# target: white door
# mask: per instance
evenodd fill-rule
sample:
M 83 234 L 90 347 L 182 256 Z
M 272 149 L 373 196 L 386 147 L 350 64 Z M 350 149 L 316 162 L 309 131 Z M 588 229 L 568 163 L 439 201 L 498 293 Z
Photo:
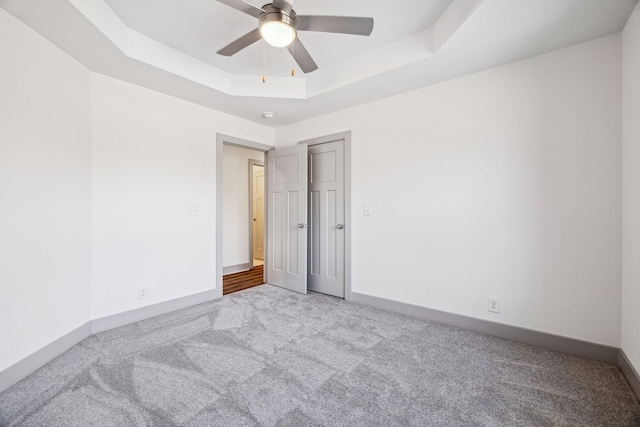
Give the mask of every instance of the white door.
M 307 293 L 307 169 L 308 165 L 306 144 L 272 151 L 267 152 L 267 163 L 268 216 L 267 277 L 268 283 L 301 293 Z
M 254 165 L 252 166 L 253 192 L 253 253 L 254 258 L 262 260 L 264 259 L 264 166 Z
M 311 290 L 344 298 L 345 293 L 344 264 L 345 245 L 344 226 L 345 209 L 344 196 L 344 140 L 309 146 L 309 268 L 308 285 Z

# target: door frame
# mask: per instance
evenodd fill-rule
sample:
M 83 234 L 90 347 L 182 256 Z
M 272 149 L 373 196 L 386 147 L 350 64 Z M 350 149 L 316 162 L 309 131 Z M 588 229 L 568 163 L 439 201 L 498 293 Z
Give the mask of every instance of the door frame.
M 265 167 L 265 163 L 266 162 L 252 159 L 249 159 L 249 228 L 249 246 L 250 262 L 253 268 L 254 253 L 253 248 L 253 209 L 254 205 L 253 200 L 253 193 L 254 189 L 253 182 L 253 166 L 263 166 L 263 174 L 266 170 Z M 266 197 L 266 177 L 263 189 L 265 193 L 262 197 Z M 266 213 L 267 207 L 266 202 L 265 198 L 263 217 Z M 263 247 L 263 256 L 266 256 L 266 251 Z M 266 223 L 265 225 L 265 231 L 266 229 Z M 267 242 L 264 239 L 263 242 Z M 266 157 L 266 151 L 265 154 Z M 264 257 L 263 260 L 264 263 Z
M 216 137 L 216 174 L 215 178 L 216 182 L 216 248 L 215 285 L 214 294 L 216 299 L 222 298 L 223 294 L 223 210 L 223 149 L 224 145 L 229 145 L 265 153 L 275 149 L 275 146 L 268 145 L 223 134 L 217 132 Z M 265 242 L 267 241 L 268 215 L 268 209 L 265 209 Z M 267 282 L 266 267 L 263 276 L 265 283 Z M 268 260 L 268 251 L 265 251 L 265 265 Z M 265 193 L 269 184 L 265 181 Z M 269 165 L 265 164 L 265 174 Z
M 345 179 L 344 198 L 345 218 L 344 216 L 345 233 L 344 237 L 345 245 L 344 259 L 345 289 L 344 297 L 345 301 L 352 301 L 352 296 L 351 279 L 352 275 L 351 264 L 352 233 L 351 198 L 351 130 L 314 138 L 298 142 L 298 144 L 305 144 L 309 146 L 344 140 L 344 175 Z

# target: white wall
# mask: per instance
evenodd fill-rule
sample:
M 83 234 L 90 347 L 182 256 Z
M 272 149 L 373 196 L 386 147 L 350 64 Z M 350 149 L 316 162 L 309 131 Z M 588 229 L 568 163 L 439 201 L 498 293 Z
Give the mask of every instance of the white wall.
M 91 187 L 90 128 L 90 72 L 46 40 L 0 8 L 0 371 L 90 320 L 90 191 Z
M 623 194 L 622 198 L 623 238 L 622 291 L 622 348 L 636 369 L 640 371 L 640 195 L 640 5 L 638 5 L 627 23 L 622 35 L 623 57 L 622 83 L 623 87 L 623 105 L 622 182 Z
M 352 130 L 352 237 L 352 291 L 614 346 L 620 345 L 621 263 L 621 65 L 620 38 L 619 34 L 307 121 L 275 130 L 278 148 L 303 140 L 348 130 Z M 487 312 L 487 296 L 501 298 L 502 310 L 498 315 Z M 374 216 L 364 218 L 362 206 L 371 203 Z
M 215 164 L 216 132 L 271 145 L 274 137 L 272 129 L 114 79 L 94 74 L 92 79 L 93 101 L 93 262 L 92 316 L 96 318 L 208 290 L 215 289 Z M 149 299 L 137 300 L 138 287 L 149 287 Z M 188 206 L 199 206 L 199 216 L 187 216 Z
M 635 303 L 640 297 L 638 258 L 640 251 L 640 174 L 640 130 L 636 119 L 640 106 L 638 42 L 640 27 L 637 7 L 624 33 L 624 127 L 621 123 L 620 36 L 612 36 L 277 130 L 278 146 L 346 130 L 353 130 L 353 290 L 443 310 L 622 347 L 637 368 L 640 364 L 640 321 Z M 216 132 L 273 145 L 275 133 L 271 129 L 87 71 L 53 45 L 0 9 L 0 337 L 0 371 L 91 319 L 211 289 L 215 287 L 215 148 Z M 502 314 L 486 313 L 486 296 L 502 298 Z M 149 299 L 137 301 L 137 287 L 149 286 Z M 372 203 L 375 216 L 362 217 L 362 205 Z M 186 217 L 187 206 L 199 206 L 200 216 Z M 621 127 L 624 131 L 624 170 L 621 166 Z M 624 208 L 621 212 L 621 172 L 624 177 Z M 621 259 L 624 266 L 623 297 L 621 302 Z M 624 230 L 624 260 L 621 254 L 621 226 Z
M 251 219 L 249 213 L 249 159 L 264 161 L 264 152 L 240 148 L 234 146 L 224 145 L 223 150 L 223 261 L 223 266 L 233 266 L 253 262 L 250 258 L 249 237 L 249 225 Z

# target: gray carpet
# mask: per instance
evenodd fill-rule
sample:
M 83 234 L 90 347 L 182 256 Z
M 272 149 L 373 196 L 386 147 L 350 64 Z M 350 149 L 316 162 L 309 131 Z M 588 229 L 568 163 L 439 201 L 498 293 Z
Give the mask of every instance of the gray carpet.
M 300 295 L 266 285 L 225 296 L 222 301 L 203 304 L 92 336 L 0 395 L 0 425 L 5 426 L 324 426 L 640 426 L 640 405 L 617 367 L 345 302 L 320 294 Z

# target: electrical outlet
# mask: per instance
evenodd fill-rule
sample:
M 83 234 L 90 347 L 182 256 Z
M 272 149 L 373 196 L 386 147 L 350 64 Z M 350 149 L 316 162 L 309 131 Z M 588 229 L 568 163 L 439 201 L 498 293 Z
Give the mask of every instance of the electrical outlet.
M 488 311 L 498 313 L 500 312 L 500 299 L 496 298 L 489 297 L 488 300 Z
M 148 296 L 148 288 L 146 287 L 142 288 L 138 288 L 138 299 L 146 299 Z

